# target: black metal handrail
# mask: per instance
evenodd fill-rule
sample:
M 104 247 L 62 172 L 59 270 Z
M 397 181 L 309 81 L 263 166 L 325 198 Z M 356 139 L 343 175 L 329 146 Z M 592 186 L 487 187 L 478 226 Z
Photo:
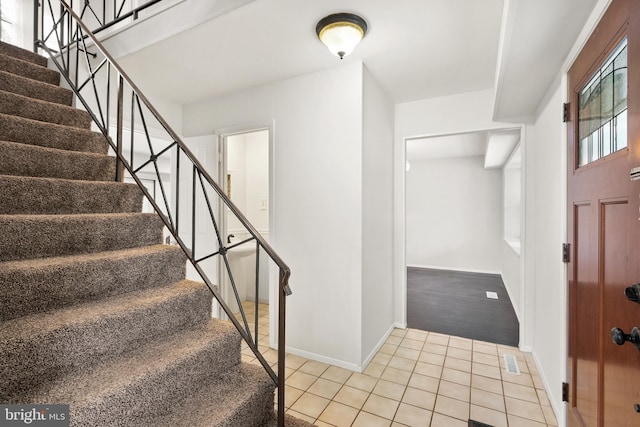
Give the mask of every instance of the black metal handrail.
M 253 353 L 278 387 L 278 426 L 284 426 L 285 334 L 286 296 L 292 294 L 289 285 L 290 269 L 270 245 L 258 232 L 210 175 L 193 153 L 117 63 L 70 5 L 63 0 L 43 0 L 41 7 L 36 8 L 34 21 L 37 25 L 34 42 L 35 47 L 48 54 L 93 120 L 95 125 L 108 141 L 116 156 L 116 180 L 122 181 L 126 173 L 141 189 L 175 241 L 182 249 L 193 266 Z M 258 348 L 259 309 L 258 305 L 260 252 L 264 252 L 279 269 L 278 290 L 278 365 L 276 374 Z M 255 257 L 256 289 L 253 335 L 238 290 L 229 259 L 229 249 L 255 241 L 256 249 Z M 225 206 L 244 228 L 248 237 L 238 243 L 229 244 L 221 234 L 220 221 L 216 216 L 216 206 Z M 238 314 L 232 310 L 206 272 L 207 263 L 217 258 L 233 292 L 232 299 L 238 306 Z M 172 203 L 166 180 L 160 170 L 159 163 L 166 160 L 175 168 L 175 192 Z M 199 248 L 202 239 L 198 240 L 200 217 L 195 214 L 199 209 L 207 214 L 203 228 L 208 228 L 209 234 L 204 243 L 213 244 L 213 248 Z M 143 185 L 144 173 L 156 178 L 160 193 L 158 197 Z M 188 193 L 185 202 L 181 202 L 181 182 L 190 179 L 191 185 L 182 189 Z M 125 140 L 128 135 L 130 142 L 128 149 L 131 158 L 126 159 Z M 181 225 L 185 217 L 191 221 L 186 227 Z M 163 133 L 159 139 L 156 132 Z

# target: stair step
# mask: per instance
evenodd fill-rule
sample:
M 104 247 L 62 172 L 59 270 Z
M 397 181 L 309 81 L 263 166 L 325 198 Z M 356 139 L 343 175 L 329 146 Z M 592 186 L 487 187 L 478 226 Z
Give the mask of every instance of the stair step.
M 179 331 L 204 323 L 210 318 L 211 292 L 201 283 L 184 280 L 165 287 L 149 289 L 55 311 L 24 317 L 3 322 L 0 340 L 0 376 L 3 380 L 0 384 L 0 401 L 19 401 L 28 396 L 30 390 L 44 387 L 58 379 L 68 382 L 66 376 L 75 373 L 95 371 L 94 366 L 112 360 L 154 341 L 161 342 Z M 85 389 L 82 394 L 90 392 Z
M 161 244 L 163 224 L 159 216 L 153 213 L 120 213 L 115 214 L 44 215 L 0 215 L 0 228 L 3 234 L 0 240 L 0 261 L 5 261 L 98 252 Z
M 76 180 L 97 181 L 113 181 L 115 177 L 115 158 L 104 154 L 88 153 L 50 148 L 16 142 L 0 141 L 0 174 L 5 175 L 41 177 L 59 178 Z
M 159 287 L 183 280 L 185 276 L 186 257 L 178 246 L 156 245 L 138 248 L 69 256 L 5 262 L 0 264 L 0 321 L 3 321 L 87 302 L 153 287 Z
M 89 114 L 85 111 L 61 104 L 44 101 L 10 92 L 0 90 L 0 113 L 10 115 L 46 122 L 85 129 L 90 129 L 92 120 Z
M 158 425 L 147 420 L 168 411 L 188 396 L 196 393 L 203 384 L 218 381 L 225 373 L 237 371 L 240 365 L 239 346 L 240 336 L 228 322 L 210 319 L 201 325 L 178 333 L 164 340 L 127 351 L 120 358 L 97 365 L 94 369 L 78 372 L 49 384 L 44 384 L 40 390 L 22 397 L 22 402 L 65 402 L 71 405 L 71 426 L 147 426 Z
M 72 214 L 141 212 L 143 195 L 137 184 L 103 181 L 84 181 L 49 178 L 14 176 L 0 175 L 0 201 L 12 201 L 8 203 L 0 203 L 0 215 L 5 214 Z
M 41 66 L 46 67 L 48 60 L 44 57 L 37 54 L 31 51 L 0 41 L 0 53 L 34 63 Z
M 54 70 L 17 58 L 0 53 L 0 69 L 7 72 L 31 79 L 58 86 L 60 83 L 60 73 Z
M 91 152 L 101 154 L 107 154 L 109 145 L 103 134 L 88 130 L 48 123 L 4 114 L 0 114 L 0 140 L 36 145 L 73 151 Z
M 241 364 L 237 372 L 232 372 L 220 381 L 211 382 L 197 392 L 187 397 L 186 401 L 171 413 L 157 417 L 150 425 L 181 427 L 260 427 L 273 411 L 274 393 L 274 384 L 261 366 L 246 364 Z
M 69 106 L 72 104 L 73 96 L 73 91 L 65 88 L 34 80 L 4 71 L 0 70 L 0 90 L 19 94 L 28 97 Z

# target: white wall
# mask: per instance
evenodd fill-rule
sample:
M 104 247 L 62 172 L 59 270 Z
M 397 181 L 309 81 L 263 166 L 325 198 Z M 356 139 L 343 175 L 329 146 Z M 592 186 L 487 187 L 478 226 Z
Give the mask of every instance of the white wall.
M 361 63 L 354 62 L 330 70 L 314 73 L 184 106 L 183 128 L 186 135 L 205 135 L 220 129 L 256 123 L 273 125 L 273 160 L 274 194 L 271 200 L 275 233 L 271 233 L 271 243 L 292 268 L 291 286 L 293 293 L 287 300 L 288 322 L 287 342 L 292 352 L 359 370 L 361 360 L 362 236 L 362 138 L 362 107 L 363 75 Z M 272 325 L 277 324 L 272 316 Z
M 494 122 L 492 118 L 493 104 L 493 90 L 485 90 L 395 105 L 394 172 L 394 316 L 395 325 L 406 327 L 406 264 L 405 249 L 406 245 L 405 208 L 405 139 L 423 136 L 434 136 L 506 128 L 514 128 L 513 124 Z
M 393 165 L 391 160 L 393 155 L 393 105 L 365 67 L 364 71 L 363 116 L 363 181 L 362 208 L 363 212 L 362 233 L 362 359 L 366 364 L 374 355 L 382 341 L 391 330 L 393 325 L 392 301 L 393 297 L 392 276 L 393 244 Z
M 411 160 L 411 168 L 406 175 L 406 262 L 408 266 L 481 272 L 500 274 L 502 261 L 502 172 L 498 169 L 484 169 L 484 156 L 417 160 Z

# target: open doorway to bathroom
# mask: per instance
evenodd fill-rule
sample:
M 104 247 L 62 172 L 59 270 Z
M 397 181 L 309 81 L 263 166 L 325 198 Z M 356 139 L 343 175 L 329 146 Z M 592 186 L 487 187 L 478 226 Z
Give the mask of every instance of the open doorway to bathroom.
M 248 231 L 225 205 L 220 213 L 222 234 L 227 245 L 233 247 L 227 252 L 228 267 L 221 258 L 219 267 L 221 290 L 223 297 L 233 311 L 239 314 L 241 305 L 252 333 L 258 336 L 258 342 L 263 351 L 269 345 L 269 306 L 271 290 L 270 258 L 258 247 Z M 223 189 L 234 204 L 266 241 L 270 241 L 271 225 L 270 202 L 271 198 L 270 129 L 265 128 L 220 135 L 219 139 L 220 149 L 219 181 Z M 228 274 L 227 267 L 232 274 Z M 230 278 L 233 277 L 233 285 Z

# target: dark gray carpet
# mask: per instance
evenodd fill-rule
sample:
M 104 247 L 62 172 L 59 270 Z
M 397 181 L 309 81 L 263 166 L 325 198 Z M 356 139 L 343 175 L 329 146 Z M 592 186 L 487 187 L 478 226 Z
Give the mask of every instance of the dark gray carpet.
M 500 344 L 517 346 L 519 341 L 519 323 L 505 287 L 499 275 L 462 272 L 408 267 L 407 272 L 407 321 L 409 327 L 419 329 Z M 486 298 L 486 291 L 497 292 L 499 300 Z
M 47 403 L 70 404 L 70 426 L 275 427 L 274 384 L 262 367 L 241 363 L 241 337 L 230 323 L 210 318 L 211 294 L 203 284 L 185 280 L 185 256 L 178 247 L 162 245 L 163 223 L 156 214 L 141 214 L 143 195 L 136 185 L 113 182 L 115 160 L 106 155 L 108 144 L 103 135 L 91 131 L 88 114 L 71 108 L 72 92 L 57 86 L 61 75 L 46 68 L 46 59 L 0 42 L 0 255 L 0 403 Z M 287 416 L 287 427 L 306 427 L 310 424 Z

